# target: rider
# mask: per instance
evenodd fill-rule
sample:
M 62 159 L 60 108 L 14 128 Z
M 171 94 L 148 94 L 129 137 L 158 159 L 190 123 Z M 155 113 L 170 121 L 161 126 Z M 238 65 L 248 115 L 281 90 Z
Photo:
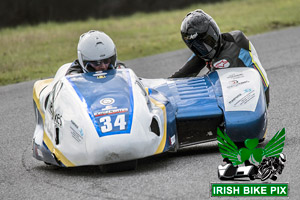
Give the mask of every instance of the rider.
M 78 58 L 72 63 L 67 63 L 61 66 L 56 73 L 54 79 L 48 86 L 43 89 L 43 94 L 40 94 L 40 102 L 45 102 L 44 108 L 46 108 L 48 103 L 48 99 L 52 90 L 61 78 L 66 75 L 70 75 L 84 73 L 100 71 L 104 71 L 112 69 L 127 68 L 124 64 L 118 61 L 117 60 L 117 56 L 116 47 L 113 41 L 108 35 L 103 32 L 94 30 L 90 30 L 80 36 L 77 48 Z
M 181 25 L 181 32 L 182 38 L 185 43 L 191 50 L 193 54 L 179 71 L 178 71 L 169 78 L 193 77 L 197 76 L 201 70 L 206 66 L 211 71 L 221 68 L 234 67 L 250 67 L 256 69 L 259 73 L 261 77 L 266 95 L 267 105 L 269 102 L 269 83 L 267 75 L 260 62 L 254 46 L 241 31 L 234 31 L 227 33 L 221 33 L 218 26 L 212 17 L 200 9 L 198 9 L 187 14 Z
M 125 65 L 117 60 L 117 56 L 116 47 L 112 39 L 105 33 L 100 31 L 90 30 L 80 36 L 77 48 L 78 58 L 72 63 L 70 67 L 67 71 L 66 75 L 74 74 L 91 72 L 98 71 L 103 71 L 111 69 L 121 68 L 125 68 Z

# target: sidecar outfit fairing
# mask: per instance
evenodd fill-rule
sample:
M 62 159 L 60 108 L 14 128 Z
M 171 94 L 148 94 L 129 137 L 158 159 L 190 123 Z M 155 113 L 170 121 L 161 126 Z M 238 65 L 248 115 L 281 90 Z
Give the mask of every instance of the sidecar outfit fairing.
M 69 167 L 87 165 L 101 165 L 138 159 L 169 151 L 175 151 L 179 148 L 216 139 L 217 127 L 222 127 L 233 141 L 243 141 L 248 138 L 264 138 L 267 122 L 265 97 L 259 74 L 255 70 L 247 68 L 237 68 L 220 70 L 201 77 L 177 79 L 139 79 L 131 69 L 122 69 L 99 72 L 64 76 L 67 65 L 59 70 L 53 80 L 42 80 L 35 83 L 33 93 L 34 104 L 37 122 L 33 140 L 33 156 L 37 159 L 50 164 Z

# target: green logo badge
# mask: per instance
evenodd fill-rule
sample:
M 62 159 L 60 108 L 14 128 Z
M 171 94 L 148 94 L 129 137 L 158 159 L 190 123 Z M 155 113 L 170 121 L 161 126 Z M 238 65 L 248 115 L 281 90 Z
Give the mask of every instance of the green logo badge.
M 218 136 L 217 135 L 219 150 L 224 160 L 228 164 L 219 166 L 218 169 L 219 179 L 232 179 L 242 177 L 248 177 L 252 180 L 258 178 L 263 181 L 269 178 L 273 180 L 277 180 L 277 174 L 281 174 L 283 169 L 286 158 L 284 154 L 282 154 L 285 138 L 285 130 L 284 128 L 279 132 L 277 132 L 264 148 L 257 148 L 259 141 L 257 138 L 250 139 L 246 139 L 244 143 L 244 147 L 239 149 L 233 141 L 229 137 L 226 133 L 222 133 L 222 132 L 219 128 L 217 132 Z M 244 167 L 239 167 L 240 164 L 244 164 Z

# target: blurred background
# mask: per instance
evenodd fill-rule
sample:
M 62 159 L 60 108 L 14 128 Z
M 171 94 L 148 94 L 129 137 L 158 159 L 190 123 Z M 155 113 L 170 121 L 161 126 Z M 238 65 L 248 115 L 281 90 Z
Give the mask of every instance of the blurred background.
M 84 20 L 90 18 L 105 18 L 113 16 L 124 16 L 138 12 L 149 12 L 182 8 L 192 4 L 201 2 L 205 3 L 209 2 L 211 3 L 223 0 L 174 0 L 170 1 L 152 0 L 90 0 L 86 1 L 80 0 L 7 0 L 1 0 L 0 5 L 0 28 L 5 27 L 10 27 L 25 24 L 31 24 L 31 25 L 43 22 L 53 21 L 58 22 L 64 22 L 78 20 Z
M 0 85 L 6 85 L 26 81 L 53 77 L 59 67 L 66 63 L 73 62 L 77 56 L 77 44 L 80 35 L 90 30 L 99 30 L 104 32 L 112 38 L 117 48 L 118 59 L 125 62 L 129 60 L 176 50 L 186 48 L 181 38 L 180 31 L 181 22 L 188 12 L 200 8 L 213 17 L 223 33 L 235 30 L 241 30 L 248 36 L 287 27 L 300 25 L 300 0 L 175 0 L 171 1 L 151 0 L 91 0 L 87 1 L 71 0 L 0 0 Z M 177 63 L 174 69 L 178 69 L 185 63 Z

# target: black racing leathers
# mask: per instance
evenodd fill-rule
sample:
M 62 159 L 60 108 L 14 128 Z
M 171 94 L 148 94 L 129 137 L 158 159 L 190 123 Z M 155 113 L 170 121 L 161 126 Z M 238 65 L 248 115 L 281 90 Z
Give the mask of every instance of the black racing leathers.
M 84 72 L 81 66 L 80 65 L 78 60 L 75 60 L 71 65 L 69 69 L 67 70 L 66 75 L 70 75 L 75 74 L 84 73 Z

